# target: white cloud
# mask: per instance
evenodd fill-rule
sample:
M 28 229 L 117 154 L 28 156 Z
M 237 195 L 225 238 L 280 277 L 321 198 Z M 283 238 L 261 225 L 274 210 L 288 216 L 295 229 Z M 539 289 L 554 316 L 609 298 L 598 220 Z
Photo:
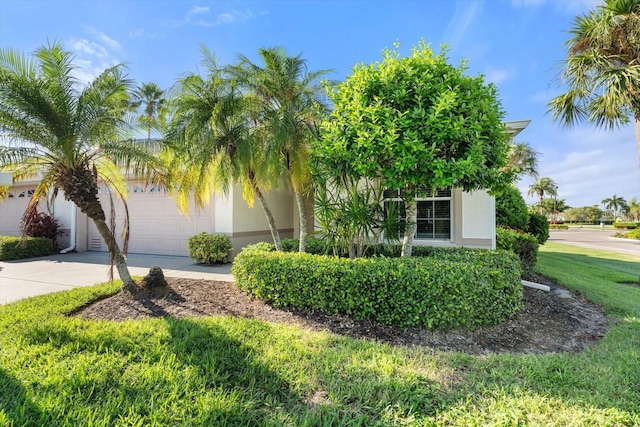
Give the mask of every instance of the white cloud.
M 243 23 L 253 18 L 254 14 L 249 10 L 233 10 L 220 13 L 212 18 L 208 18 L 208 14 L 210 13 L 210 8 L 207 6 L 193 6 L 187 13 L 183 19 L 171 21 L 169 25 L 173 27 L 177 27 L 185 25 L 192 25 L 206 27 L 213 27 L 221 25 L 226 25 L 238 23 Z M 260 12 L 261 15 L 269 12 Z
M 476 14 L 482 6 L 482 3 L 477 1 L 456 1 L 456 6 L 454 15 L 448 23 L 445 33 L 444 41 L 453 49 L 458 45 L 464 36 L 469 26 L 472 22 Z
M 512 71 L 505 69 L 494 69 L 488 71 L 485 75 L 485 80 L 493 83 L 497 85 L 513 77 L 515 75 Z
M 191 16 L 195 15 L 208 13 L 210 9 L 209 6 L 194 6 L 188 11 L 187 16 Z
M 90 37 L 84 38 L 70 38 L 68 45 L 75 56 L 75 65 L 78 67 L 73 71 L 74 75 L 81 83 L 85 84 L 91 81 L 106 69 L 120 63 L 113 51 L 122 51 L 122 46 L 119 42 L 103 33 L 87 26 L 86 30 Z
M 634 135 L 633 127 L 629 126 L 614 132 L 598 130 L 588 124 L 573 129 L 567 130 L 549 128 L 544 130 L 547 134 L 547 140 L 539 168 L 540 176 L 551 177 L 559 186 L 559 197 L 565 199 L 570 206 L 578 207 L 599 204 L 601 200 L 616 194 L 628 199 L 640 196 L 640 169 Z M 528 186 L 534 181 L 529 178 L 519 183 L 519 187 L 528 203 L 534 203 L 537 198 L 527 196 Z M 540 150 L 539 146 L 534 148 Z
M 138 38 L 145 38 L 149 39 L 151 38 L 155 38 L 157 34 L 154 32 L 149 32 L 142 28 L 138 28 L 134 30 L 133 30 L 128 33 L 129 38 L 135 39 Z

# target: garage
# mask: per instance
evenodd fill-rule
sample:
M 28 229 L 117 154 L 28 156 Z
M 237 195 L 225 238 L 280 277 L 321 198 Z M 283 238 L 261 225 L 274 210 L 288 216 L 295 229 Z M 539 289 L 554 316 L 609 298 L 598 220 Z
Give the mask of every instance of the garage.
M 211 205 L 198 212 L 191 206 L 190 217 L 186 217 L 177 209 L 175 200 L 167 195 L 165 190 L 158 186 L 131 183 L 127 203 L 129 209 L 130 223 L 129 253 L 136 253 L 187 256 L 187 239 L 193 235 L 204 231 L 211 232 L 215 231 L 213 209 Z M 87 249 L 95 251 L 107 251 L 106 245 L 92 221 L 88 220 L 88 236 Z M 117 235 L 121 235 L 124 210 L 121 203 L 116 202 L 116 222 L 118 226 Z M 109 207 L 109 199 L 106 185 L 101 185 L 99 192 L 101 201 L 108 217 Z
M 21 235 L 20 222 L 36 186 L 17 186 L 10 188 L 7 198 L 0 202 L 1 211 L 0 218 L 0 235 L 11 236 L 17 236 Z

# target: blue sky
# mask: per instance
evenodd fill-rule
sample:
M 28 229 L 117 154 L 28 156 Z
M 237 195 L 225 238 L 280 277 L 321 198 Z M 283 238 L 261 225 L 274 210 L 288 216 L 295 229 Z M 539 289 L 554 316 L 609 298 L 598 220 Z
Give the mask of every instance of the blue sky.
M 596 2 L 592 0 L 459 0 L 385 1 L 381 0 L 269 1 L 56 1 L 0 0 L 0 47 L 30 52 L 51 40 L 59 40 L 76 55 L 79 77 L 88 80 L 110 65 L 121 62 L 128 64 L 131 78 L 139 82 L 153 81 L 163 88 L 169 88 L 181 74 L 197 70 L 201 58 L 200 44 L 207 46 L 223 65 L 234 61 L 239 53 L 255 59 L 259 47 L 282 46 L 291 54 L 302 53 L 311 69 L 334 69 L 331 78 L 342 80 L 356 64 L 375 62 L 381 58 L 381 50 L 399 40 L 401 53 L 406 53 L 423 38 L 437 50 L 443 42 L 450 46 L 450 60 L 454 65 L 466 57 L 470 75 L 482 74 L 497 86 L 507 120 L 533 120 L 515 141 L 526 142 L 541 153 L 539 171 L 559 184 L 559 196 L 572 206 L 593 205 L 614 194 L 627 198 L 640 197 L 640 169 L 632 125 L 613 131 L 600 131 L 588 124 L 566 129 L 554 123 L 546 113 L 548 101 L 563 91 L 557 76 L 574 16 L 587 12 Z M 518 184 L 529 204 L 535 199 L 526 195 L 531 179 L 525 178 Z

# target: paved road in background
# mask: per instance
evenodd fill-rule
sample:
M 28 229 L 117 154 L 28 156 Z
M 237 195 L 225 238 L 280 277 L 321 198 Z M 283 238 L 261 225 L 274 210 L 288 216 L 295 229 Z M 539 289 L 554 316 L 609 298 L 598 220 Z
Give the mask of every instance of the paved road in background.
M 581 228 L 571 228 L 568 230 L 551 230 L 549 241 L 589 248 L 606 250 L 640 256 L 640 241 L 631 239 L 618 239 L 609 237 L 616 232 L 612 230 L 604 230 Z

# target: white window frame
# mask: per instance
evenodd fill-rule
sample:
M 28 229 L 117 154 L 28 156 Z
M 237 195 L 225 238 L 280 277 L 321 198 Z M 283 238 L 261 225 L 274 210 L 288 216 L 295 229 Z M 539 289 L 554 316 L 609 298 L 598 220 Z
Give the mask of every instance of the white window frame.
M 444 192 L 448 191 L 448 195 L 440 196 L 437 194 L 434 196 L 429 196 L 426 194 L 431 194 L 431 191 L 425 187 L 416 189 L 415 196 L 416 203 L 422 202 L 449 201 L 449 213 L 448 217 L 449 225 L 449 236 L 445 238 L 439 238 L 435 237 L 435 223 L 433 228 L 432 237 L 418 237 L 418 230 L 416 227 L 416 232 L 414 235 L 414 240 L 434 242 L 452 242 L 453 236 L 453 188 L 439 191 Z M 383 202 L 395 202 L 404 203 L 403 199 L 399 196 L 399 191 L 395 191 L 396 197 L 385 197 Z M 421 220 L 441 221 L 445 218 L 437 218 L 439 219 L 433 218 L 424 218 Z M 421 221 L 420 217 L 416 216 L 416 221 Z M 395 190 L 387 190 L 384 192 L 393 191 Z

